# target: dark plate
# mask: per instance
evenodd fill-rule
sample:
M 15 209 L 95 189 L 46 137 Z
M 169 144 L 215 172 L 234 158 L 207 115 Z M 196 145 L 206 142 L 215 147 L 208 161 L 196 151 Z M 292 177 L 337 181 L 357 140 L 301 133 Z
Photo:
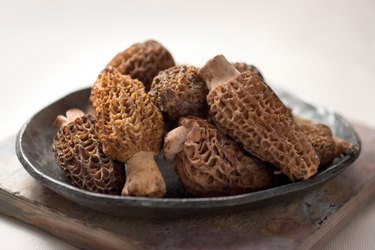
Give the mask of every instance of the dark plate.
M 73 93 L 51 104 L 39 112 L 23 125 L 17 136 L 16 143 L 16 150 L 18 158 L 28 173 L 41 183 L 62 196 L 79 204 L 114 215 L 138 218 L 179 218 L 193 215 L 200 216 L 238 211 L 259 205 L 263 206 L 269 202 L 280 197 L 312 188 L 325 182 L 341 172 L 359 156 L 360 150 L 353 154 L 336 159 L 332 165 L 320 172 L 315 176 L 306 181 L 285 184 L 277 187 L 251 193 L 231 196 L 206 198 L 193 198 L 183 197 L 178 181 L 175 175 L 171 164 L 167 164 L 159 157 L 158 162 L 168 187 L 167 198 L 125 197 L 93 193 L 80 189 L 69 184 L 66 180 L 63 173 L 55 162 L 52 150 L 52 142 L 56 131 L 52 124 L 57 115 L 64 114 L 67 109 L 74 108 L 86 109 L 90 89 L 88 88 Z M 338 114 L 296 97 L 280 89 L 273 88 L 286 105 L 293 108 L 294 112 L 306 118 L 325 123 L 331 127 L 335 135 L 343 138 L 360 147 L 360 141 L 356 133 L 348 122 Z

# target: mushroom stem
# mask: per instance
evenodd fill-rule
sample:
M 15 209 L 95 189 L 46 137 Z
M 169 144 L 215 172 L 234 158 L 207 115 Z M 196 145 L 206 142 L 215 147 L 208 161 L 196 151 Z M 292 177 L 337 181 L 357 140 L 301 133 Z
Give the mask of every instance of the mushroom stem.
M 146 152 L 142 151 L 137 153 L 131 158 L 127 162 L 127 176 L 125 184 L 121 194 L 124 196 L 130 195 L 137 196 L 162 197 L 166 192 L 166 184 L 163 178 L 155 161 L 155 152 Z
M 208 61 L 205 65 L 205 66 L 200 69 L 198 73 L 200 77 L 204 80 L 207 85 L 208 89 L 211 90 L 215 88 L 217 86 L 221 84 L 225 83 L 239 75 L 241 73 L 222 55 L 217 55 Z
M 66 111 L 66 116 L 60 115 L 57 116 L 54 123 L 55 128 L 59 129 L 69 123 L 74 121 L 76 119 L 85 115 L 85 113 L 79 109 L 74 108 Z
M 185 142 L 187 138 L 187 135 L 189 132 L 191 130 L 183 126 L 181 126 L 174 129 L 167 134 L 164 141 L 164 148 L 163 150 L 164 158 L 168 161 L 174 160 L 177 154 L 182 150 L 184 142 Z

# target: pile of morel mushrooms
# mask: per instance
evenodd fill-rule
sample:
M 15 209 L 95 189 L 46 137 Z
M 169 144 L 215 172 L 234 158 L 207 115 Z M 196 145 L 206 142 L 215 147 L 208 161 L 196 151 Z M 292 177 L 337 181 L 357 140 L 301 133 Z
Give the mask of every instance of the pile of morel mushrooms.
M 286 107 L 271 88 L 266 84 L 262 75 L 256 67 L 243 63 L 229 63 L 222 54 L 211 59 L 201 68 L 185 65 L 176 65 L 172 56 L 160 43 L 150 40 L 142 43 L 136 43 L 114 57 L 100 74 L 92 87 L 89 103 L 90 108 L 84 112 L 77 109 L 68 110 L 65 115 L 60 115 L 56 118 L 55 125 L 58 130 L 53 143 L 53 150 L 57 162 L 72 185 L 89 191 L 108 194 L 128 196 L 163 197 L 166 193 L 166 183 L 155 160 L 161 150 L 165 160 L 175 162 L 175 168 L 170 170 L 176 172 L 183 186 L 188 194 L 195 197 L 218 196 L 239 194 L 274 187 L 276 175 L 284 175 L 292 181 L 306 180 L 317 174 L 319 168 L 327 167 L 340 155 L 353 153 L 357 148 L 343 139 L 334 137 L 329 127 L 293 115 L 290 109 Z

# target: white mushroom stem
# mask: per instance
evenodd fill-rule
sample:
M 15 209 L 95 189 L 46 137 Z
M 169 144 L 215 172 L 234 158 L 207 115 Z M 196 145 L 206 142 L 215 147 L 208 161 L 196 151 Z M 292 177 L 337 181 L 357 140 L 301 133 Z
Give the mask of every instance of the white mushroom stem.
M 163 151 L 164 157 L 167 161 L 171 161 L 175 159 L 176 155 L 183 149 L 183 146 L 187 138 L 188 133 L 191 130 L 183 126 L 180 126 L 170 131 L 166 136 L 164 140 L 164 147 Z
M 198 73 L 201 78 L 205 81 L 209 90 L 213 89 L 217 86 L 219 85 L 227 82 L 239 75 L 241 73 L 222 55 L 217 55 L 208 61 L 205 65 L 205 66 L 200 69 Z
M 156 163 L 155 158 L 155 152 L 146 152 L 142 151 L 137 153 L 131 158 L 127 162 L 127 174 L 126 181 L 124 187 L 122 191 L 122 195 L 126 196 L 130 195 L 135 196 L 162 197 L 166 192 L 166 184 Z
M 72 109 L 68 109 L 70 110 L 66 111 L 66 116 L 60 115 L 57 116 L 54 123 L 55 128 L 59 129 L 64 126 L 71 122 L 72 122 L 76 119 L 85 115 L 85 113 L 79 109 L 74 108 Z

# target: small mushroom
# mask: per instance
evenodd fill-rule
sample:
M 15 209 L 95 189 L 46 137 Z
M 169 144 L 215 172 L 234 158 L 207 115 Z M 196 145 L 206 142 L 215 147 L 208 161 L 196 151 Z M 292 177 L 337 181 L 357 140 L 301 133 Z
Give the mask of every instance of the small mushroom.
M 156 104 L 162 112 L 166 114 L 169 119 L 176 122 L 181 117 L 191 115 L 202 117 L 206 116 L 208 112 L 208 107 L 206 99 L 208 92 L 207 86 L 197 74 L 198 70 L 196 67 L 183 65 L 179 66 L 175 66 L 160 72 L 153 80 L 149 94 L 150 94 Z
M 175 65 L 174 59 L 167 49 L 165 48 L 159 43 L 153 40 L 149 40 L 142 43 L 137 43 L 132 45 L 124 51 L 118 54 L 108 63 L 107 67 L 111 66 L 119 71 L 124 75 L 130 75 L 133 79 L 137 79 L 142 82 L 145 86 L 146 91 L 150 90 L 150 86 L 153 79 L 160 71 L 166 69 Z
M 299 125 L 302 130 L 308 137 L 312 145 L 316 151 L 320 159 L 320 167 L 325 167 L 331 165 L 335 158 L 341 155 L 351 154 L 357 151 L 358 147 L 341 138 L 333 136 L 331 129 L 327 125 L 316 123 L 312 121 L 296 116 L 294 116 L 295 122 Z
M 265 84 L 259 76 L 253 75 L 247 71 L 240 73 L 226 60 L 224 56 L 220 55 L 208 61 L 204 67 L 200 69 L 199 74 L 206 83 L 210 91 L 207 97 L 207 101 L 210 107 L 210 113 L 215 123 L 220 130 L 242 144 L 246 150 L 260 159 L 271 163 L 277 167 L 292 180 L 305 180 L 316 174 L 319 164 L 319 158 L 306 135 L 302 131 L 294 121 L 292 116 L 287 108 L 280 100 L 270 87 Z
M 103 152 L 101 143 L 99 142 L 96 127 L 96 122 L 94 117 L 90 115 L 85 115 L 81 110 L 73 109 L 66 112 L 67 117 L 60 115 L 56 118 L 55 125 L 58 130 L 53 142 L 53 149 L 57 163 L 64 172 L 69 182 L 73 185 L 86 190 L 99 193 L 112 194 L 120 195 L 125 179 L 122 163 L 111 159 Z
M 165 137 L 164 152 L 164 157 L 168 160 L 172 160 L 177 156 L 176 167 L 176 171 L 180 178 L 186 190 L 193 195 L 202 196 L 208 196 L 229 195 L 238 194 L 270 187 L 273 182 L 273 175 L 266 167 L 264 163 L 253 157 L 246 156 L 234 142 L 224 136 L 214 127 L 204 120 L 196 117 L 189 117 L 180 119 L 180 126 L 169 132 Z
M 143 84 L 140 81 L 133 79 L 128 75 L 123 75 L 115 69 L 110 67 L 102 71 L 97 80 L 93 101 L 95 105 L 97 116 L 97 123 L 99 138 L 103 145 L 103 149 L 105 153 L 116 159 L 127 163 L 127 177 L 125 185 L 122 191 L 122 195 L 141 196 L 160 197 L 164 195 L 166 191 L 166 185 L 155 161 L 155 158 L 158 154 L 163 140 L 164 126 L 162 115 L 158 109 L 151 101 L 149 95 L 145 92 Z
M 247 71 L 248 71 L 252 74 L 257 75 L 262 79 L 264 79 L 260 71 L 253 65 L 248 64 L 246 63 L 242 63 L 236 62 L 231 64 L 241 73 Z

